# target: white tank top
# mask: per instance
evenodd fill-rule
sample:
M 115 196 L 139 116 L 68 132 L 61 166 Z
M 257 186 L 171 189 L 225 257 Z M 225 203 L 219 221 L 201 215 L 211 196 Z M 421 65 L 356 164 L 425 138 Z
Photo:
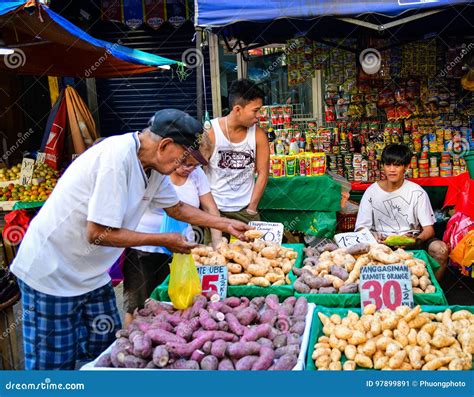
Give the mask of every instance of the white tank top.
M 254 188 L 255 182 L 256 142 L 256 126 L 250 127 L 247 131 L 246 138 L 242 141 L 238 143 L 231 143 L 224 134 L 219 124 L 218 118 L 211 121 L 215 137 L 215 143 L 213 152 L 209 162 L 206 173 L 208 177 L 211 191 L 218 207 L 220 211 L 233 212 L 238 211 L 248 206 Z

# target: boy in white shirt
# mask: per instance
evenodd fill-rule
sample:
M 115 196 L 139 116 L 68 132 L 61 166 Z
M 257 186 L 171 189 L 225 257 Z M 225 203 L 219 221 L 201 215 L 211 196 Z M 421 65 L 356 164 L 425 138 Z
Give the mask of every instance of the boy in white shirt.
M 428 195 L 418 184 L 405 180 L 404 175 L 409 166 L 412 154 L 407 145 L 394 144 L 386 147 L 382 154 L 382 166 L 386 176 L 386 180 L 376 182 L 369 187 L 362 197 L 356 222 L 355 229 L 369 228 L 379 241 L 390 235 L 405 235 L 417 238 L 416 248 L 425 249 L 441 266 L 436 273 L 436 278 L 440 279 L 445 270 L 449 252 L 447 245 L 443 242 L 435 238 L 434 225 L 435 219 Z

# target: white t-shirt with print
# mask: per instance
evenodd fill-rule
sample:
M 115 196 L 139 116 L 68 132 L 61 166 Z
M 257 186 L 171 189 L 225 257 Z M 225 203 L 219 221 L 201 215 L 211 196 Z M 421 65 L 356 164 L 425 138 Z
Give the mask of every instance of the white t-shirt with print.
M 188 177 L 185 183 L 179 186 L 172 184 L 180 201 L 197 208 L 200 208 L 200 197 L 210 192 L 210 188 L 209 183 L 205 174 L 201 167 L 194 170 Z M 161 229 L 161 225 L 164 213 L 163 209 L 154 209 L 148 208 L 139 223 L 136 230 L 140 232 L 153 233 L 159 233 Z M 165 252 L 162 247 L 149 246 L 140 246 L 133 248 L 141 251 L 153 253 L 163 253 Z M 191 236 L 192 230 L 191 226 L 189 226 L 185 233 L 186 236 Z
M 355 227 L 355 230 L 365 227 L 372 231 L 386 236 L 391 235 L 398 235 L 410 233 L 418 234 L 424 226 L 433 225 L 436 221 L 428 195 L 425 190 L 415 183 L 405 180 L 402 186 L 394 192 L 387 192 L 380 187 L 378 183 L 374 183 L 367 189 L 362 198 L 360 205 Z
M 87 220 L 111 228 L 122 228 L 134 230 L 148 206 L 166 208 L 176 205 L 179 201 L 168 177 L 154 171 L 147 177 L 137 155 L 140 144 L 137 133 L 129 133 L 119 136 L 111 137 L 92 147 L 78 157 L 69 167 L 60 179 L 51 195 L 30 225 L 11 268 L 12 272 L 20 279 L 33 288 L 43 293 L 58 296 L 78 296 L 104 286 L 110 279 L 107 271 L 119 257 L 124 249 L 90 244 L 87 240 L 86 234 Z

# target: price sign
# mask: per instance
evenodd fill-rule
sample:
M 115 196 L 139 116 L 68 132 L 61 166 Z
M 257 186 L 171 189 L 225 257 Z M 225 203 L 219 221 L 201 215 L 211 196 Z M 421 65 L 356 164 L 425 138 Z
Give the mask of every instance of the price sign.
M 341 233 L 335 235 L 334 239 L 337 245 L 341 248 L 347 248 L 360 243 L 370 243 L 368 244 L 378 243 L 370 231 L 366 227 L 357 232 Z
M 42 152 L 38 152 L 37 155 L 36 160 L 36 164 L 44 164 L 46 159 L 46 153 Z
M 413 295 L 410 269 L 405 265 L 399 265 L 395 264 L 391 265 L 365 266 L 361 270 L 359 289 L 361 296 L 361 307 L 363 308 L 370 304 L 375 304 L 378 310 L 385 308 L 393 310 L 400 306 L 405 305 L 410 307 L 414 307 Z
M 27 158 L 23 158 L 20 176 L 20 184 L 23 185 L 29 185 L 32 183 L 35 160 Z
M 218 294 L 221 298 L 225 298 L 227 293 L 227 279 L 228 273 L 227 266 L 221 266 L 218 265 L 214 266 L 196 266 L 199 276 L 201 280 L 202 290 L 202 294 L 210 297 L 213 295 Z
M 249 226 L 255 227 L 255 229 L 263 232 L 264 234 L 260 239 L 267 242 L 273 242 L 281 245 L 283 237 L 283 233 L 284 227 L 282 223 L 275 223 L 267 222 L 253 221 L 249 223 Z

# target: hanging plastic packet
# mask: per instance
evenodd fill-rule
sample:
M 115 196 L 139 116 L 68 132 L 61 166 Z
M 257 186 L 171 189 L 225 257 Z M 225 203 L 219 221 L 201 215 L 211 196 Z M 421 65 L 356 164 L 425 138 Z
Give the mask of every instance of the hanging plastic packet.
M 190 229 L 190 225 L 188 223 L 177 220 L 169 216 L 165 213 L 163 217 L 159 233 L 178 233 L 183 235 L 189 239 L 188 233 Z M 173 253 L 163 247 L 164 251 L 170 255 Z

